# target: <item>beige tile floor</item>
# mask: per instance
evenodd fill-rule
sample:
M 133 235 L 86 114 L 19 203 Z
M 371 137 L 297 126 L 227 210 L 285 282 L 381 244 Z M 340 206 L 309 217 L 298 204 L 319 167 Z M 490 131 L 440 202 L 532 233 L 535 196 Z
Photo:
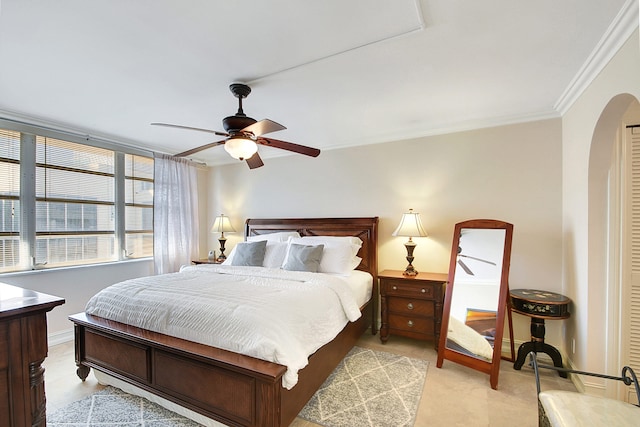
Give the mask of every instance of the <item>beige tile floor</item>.
M 472 427 L 483 426 L 496 427 L 517 425 L 521 427 L 537 426 L 537 406 L 535 380 L 532 370 L 526 366 L 520 371 L 513 370 L 513 363 L 502 361 L 498 390 L 491 389 L 487 375 L 445 360 L 442 368 L 436 368 L 437 354 L 431 343 L 418 341 L 391 336 L 386 344 L 380 343 L 379 336 L 366 333 L 359 341 L 359 346 L 427 359 L 430 363 L 416 420 L 415 427 L 460 426 Z M 84 383 L 76 377 L 73 349 L 73 342 L 52 346 L 44 363 L 47 401 L 47 411 L 53 411 L 70 403 L 79 400 L 101 388 L 91 373 Z M 543 390 L 556 389 L 576 390 L 569 380 L 560 378 L 555 372 L 545 371 L 542 375 L 541 386 Z M 291 427 L 311 427 L 317 425 L 297 418 Z

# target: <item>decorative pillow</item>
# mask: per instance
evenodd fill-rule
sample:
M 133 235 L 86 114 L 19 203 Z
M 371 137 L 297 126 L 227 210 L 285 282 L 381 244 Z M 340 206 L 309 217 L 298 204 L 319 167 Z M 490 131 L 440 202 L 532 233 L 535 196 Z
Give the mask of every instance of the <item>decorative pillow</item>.
M 264 240 L 263 241 L 253 242 L 245 242 L 239 243 L 234 247 L 235 253 L 233 259 L 232 257 L 231 265 L 236 266 L 262 266 L 265 257 L 267 242 L 268 241 Z
M 248 236 L 247 239 L 248 242 L 260 241 L 265 240 L 271 242 L 287 242 L 290 237 L 296 238 L 300 237 L 299 233 L 294 231 L 295 232 L 278 232 L 262 234 L 260 235 Z
M 320 265 L 318 271 L 324 273 L 347 275 L 358 266 L 361 260 L 356 255 L 362 245 L 362 241 L 358 237 L 340 236 L 306 236 L 298 239 L 294 238 L 289 238 L 289 243 L 302 244 L 306 245 L 311 244 L 323 244 L 324 248 Z
M 270 268 L 281 268 L 284 262 L 287 253 L 288 243 L 286 242 L 277 242 L 267 241 L 266 247 L 266 251 L 263 263 L 263 267 Z
M 323 255 L 323 245 L 310 246 L 292 243 L 291 242 L 288 246 L 287 256 L 282 267 L 284 270 L 297 271 L 317 272 Z

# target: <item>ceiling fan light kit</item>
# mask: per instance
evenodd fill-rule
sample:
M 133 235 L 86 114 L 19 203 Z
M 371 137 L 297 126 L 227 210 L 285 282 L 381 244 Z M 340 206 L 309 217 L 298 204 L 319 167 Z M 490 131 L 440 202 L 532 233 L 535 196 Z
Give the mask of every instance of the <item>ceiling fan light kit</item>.
M 243 83 L 234 83 L 229 86 L 230 91 L 238 100 L 239 104 L 237 114 L 223 118 L 223 126 L 226 132 L 222 132 L 206 129 L 187 126 L 163 123 L 150 123 L 154 125 L 205 132 L 227 137 L 226 139 L 210 143 L 176 154 L 177 157 L 188 156 L 218 145 L 224 145 L 226 150 L 233 158 L 246 161 L 250 169 L 254 169 L 264 165 L 259 155 L 257 145 L 265 145 L 313 157 L 317 157 L 320 153 L 319 149 L 274 139 L 261 137 L 265 134 L 286 129 L 283 125 L 268 119 L 258 121 L 245 115 L 242 106 L 242 100 L 250 94 L 251 88 Z
M 234 158 L 240 160 L 248 159 L 254 155 L 257 151 L 257 147 L 256 143 L 252 140 L 247 138 L 241 137 L 232 137 L 225 142 L 224 147 L 225 151 L 230 154 Z

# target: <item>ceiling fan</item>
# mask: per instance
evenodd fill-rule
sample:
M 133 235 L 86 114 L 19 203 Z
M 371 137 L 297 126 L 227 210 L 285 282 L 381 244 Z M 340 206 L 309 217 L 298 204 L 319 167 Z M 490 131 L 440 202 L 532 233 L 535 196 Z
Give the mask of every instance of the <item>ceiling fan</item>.
M 269 119 L 265 119 L 258 121 L 245 115 L 242 108 L 242 100 L 250 94 L 251 88 L 247 85 L 239 83 L 234 83 L 229 86 L 230 91 L 238 99 L 239 107 L 235 115 L 224 118 L 222 122 L 225 132 L 187 126 L 164 123 L 150 123 L 154 125 L 205 132 L 225 137 L 225 139 L 207 144 L 176 154 L 179 157 L 188 156 L 219 145 L 224 145 L 225 150 L 233 157 L 240 160 L 245 160 L 251 170 L 265 165 L 257 152 L 257 145 L 269 146 L 313 157 L 317 157 L 320 153 L 319 149 L 270 138 L 266 138 L 261 135 L 286 129 L 286 127 Z
M 458 263 L 466 273 L 473 276 L 474 274 L 472 270 L 459 258 L 462 257 L 482 262 L 493 265 L 498 265 L 495 263 L 490 261 L 475 257 L 463 254 L 462 253 L 462 249 L 459 245 L 458 248 L 457 252 L 458 256 L 458 260 L 457 261 Z

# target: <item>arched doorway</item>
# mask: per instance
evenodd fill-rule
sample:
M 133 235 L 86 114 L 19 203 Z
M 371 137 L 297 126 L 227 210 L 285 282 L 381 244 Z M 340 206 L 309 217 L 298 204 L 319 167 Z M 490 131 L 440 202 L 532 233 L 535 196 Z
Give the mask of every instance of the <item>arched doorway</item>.
M 628 187 L 628 160 L 625 151 L 625 133 L 629 112 L 638 106 L 638 101 L 634 96 L 627 94 L 620 94 L 611 99 L 602 112 L 593 133 L 589 158 L 588 227 L 589 233 L 588 246 L 588 296 L 595 301 L 600 301 L 602 312 L 606 313 L 605 318 L 606 343 L 602 345 L 606 349 L 605 364 L 607 373 L 619 373 L 622 366 L 629 363 L 628 333 L 629 335 L 628 315 L 629 281 L 630 275 L 627 249 L 629 245 L 628 237 L 629 218 L 625 192 Z M 613 383 L 605 382 L 604 394 L 609 397 L 628 400 L 626 389 Z

